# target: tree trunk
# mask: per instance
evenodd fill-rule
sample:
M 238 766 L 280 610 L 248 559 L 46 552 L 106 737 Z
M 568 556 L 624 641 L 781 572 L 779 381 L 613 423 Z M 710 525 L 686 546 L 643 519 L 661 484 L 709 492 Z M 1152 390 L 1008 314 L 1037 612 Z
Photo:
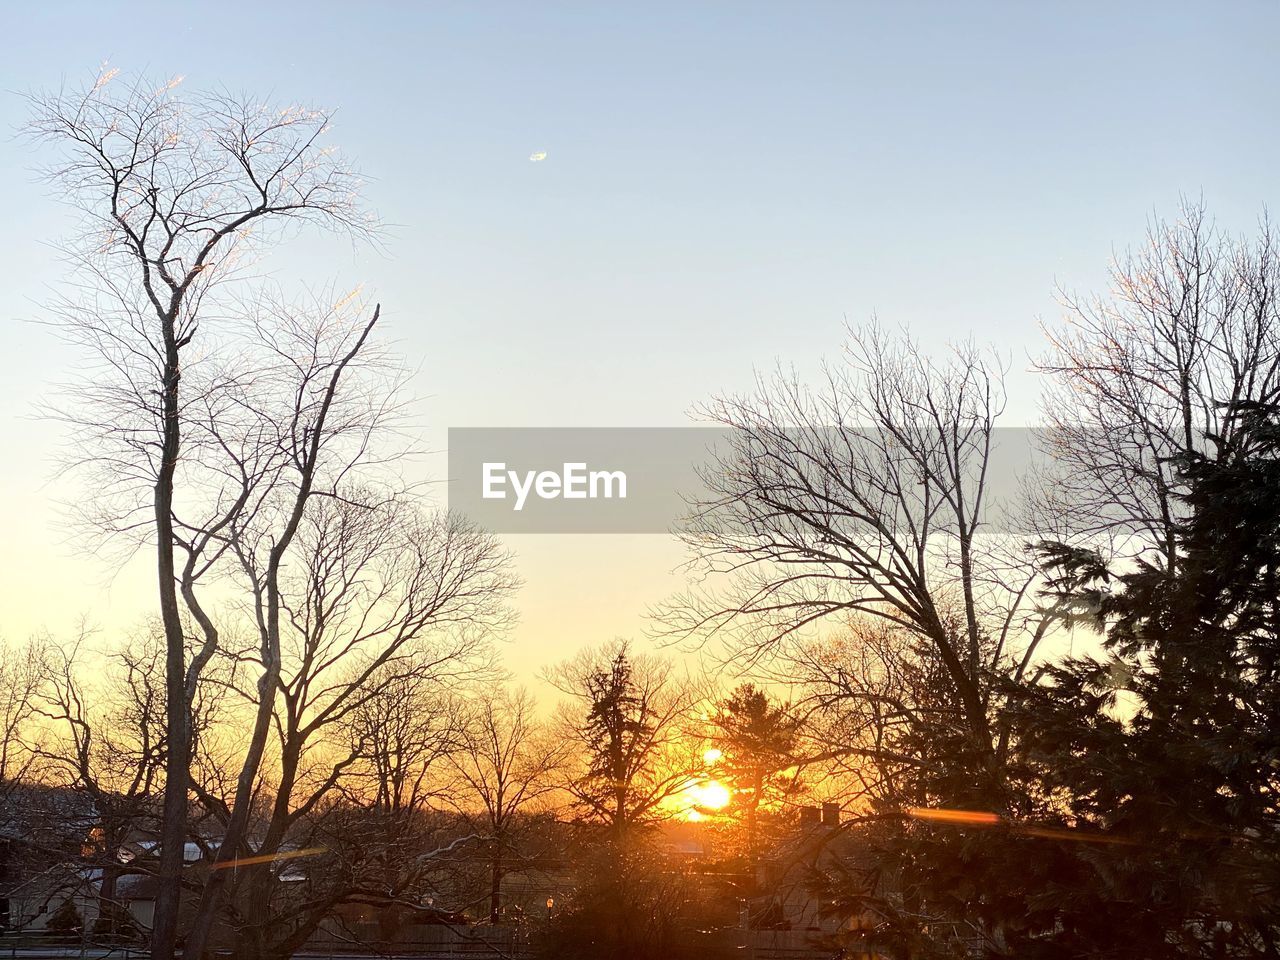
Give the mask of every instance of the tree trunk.
M 243 762 L 237 779 L 232 810 L 216 860 L 217 866 L 206 881 L 196 908 L 184 953 L 198 958 L 205 952 L 227 876 L 226 864 L 237 857 L 247 835 L 255 785 L 270 734 L 281 667 L 281 598 L 280 571 L 286 554 L 296 534 L 311 494 L 326 419 L 344 370 L 362 348 L 380 317 L 380 306 L 375 306 L 374 313 L 350 350 L 339 361 L 329 379 L 319 413 L 309 431 L 306 454 L 299 466 L 299 483 L 288 520 L 271 549 L 263 578 L 265 598 L 261 600 L 261 634 L 263 671 L 258 681 L 256 713 Z M 265 848 L 275 853 L 287 827 L 289 798 L 302 746 L 295 727 L 290 730 L 291 749 L 286 747 L 269 835 Z
M 162 406 L 164 418 L 161 461 L 154 489 L 154 510 L 157 539 L 157 570 L 161 616 L 166 642 L 166 770 L 159 864 L 159 887 L 157 892 L 151 952 L 152 960 L 173 960 L 181 901 L 181 879 L 186 838 L 189 765 L 189 742 L 184 633 L 179 605 L 174 554 L 172 515 L 174 477 L 180 448 L 179 400 L 180 363 L 175 331 L 175 310 L 162 320 L 165 354 Z
M 502 843 L 499 838 L 495 843 L 495 848 L 491 865 L 490 914 L 490 922 L 495 925 L 500 922 L 501 906 L 501 884 L 503 875 L 502 848 Z
M 105 866 L 103 871 L 99 886 L 98 905 L 97 915 L 93 927 L 93 936 L 111 938 L 121 931 L 121 916 L 122 912 L 117 900 L 117 883 L 120 873 L 119 867 Z

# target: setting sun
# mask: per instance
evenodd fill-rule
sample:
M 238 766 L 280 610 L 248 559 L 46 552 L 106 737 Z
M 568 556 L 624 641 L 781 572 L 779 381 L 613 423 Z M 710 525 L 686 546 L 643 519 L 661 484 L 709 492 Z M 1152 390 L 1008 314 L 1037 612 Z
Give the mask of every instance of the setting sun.
M 719 810 L 728 805 L 732 796 L 730 789 L 717 781 L 712 780 L 697 784 L 690 789 L 689 793 L 693 801 L 693 807 L 703 810 Z

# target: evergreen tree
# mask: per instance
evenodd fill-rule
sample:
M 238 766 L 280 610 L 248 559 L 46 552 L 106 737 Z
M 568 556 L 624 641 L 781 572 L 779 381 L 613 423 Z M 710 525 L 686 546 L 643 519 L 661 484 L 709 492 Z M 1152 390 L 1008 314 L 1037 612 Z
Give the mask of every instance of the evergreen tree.
M 1277 773 L 1280 762 L 1280 695 L 1276 674 L 1280 639 L 1276 572 L 1280 562 L 1280 425 L 1276 407 L 1237 403 L 1225 418 L 1231 429 L 1209 439 L 1209 452 L 1184 455 L 1177 466 L 1185 483 L 1174 563 L 1145 563 L 1124 571 L 1110 571 L 1095 553 L 1046 543 L 1041 549 L 1055 589 L 1094 615 L 1105 634 L 1107 657 L 1071 659 L 1049 670 L 1042 686 L 1025 694 L 1020 709 L 1024 749 L 1047 794 L 1058 798 L 1064 822 L 1079 831 L 1071 884 L 1064 884 L 1055 943 L 1065 957 L 1275 957 L 1280 939 L 1280 861 L 1277 857 Z
M 771 805 L 800 791 L 801 785 L 793 769 L 796 764 L 796 743 L 800 722 L 789 705 L 772 700 L 767 693 L 750 683 L 743 683 L 719 704 L 711 719 L 712 731 L 711 741 L 719 752 L 714 768 L 715 775 L 733 791 L 730 813 L 739 815 L 743 828 L 743 849 L 749 864 L 754 864 L 761 849 L 761 819 Z

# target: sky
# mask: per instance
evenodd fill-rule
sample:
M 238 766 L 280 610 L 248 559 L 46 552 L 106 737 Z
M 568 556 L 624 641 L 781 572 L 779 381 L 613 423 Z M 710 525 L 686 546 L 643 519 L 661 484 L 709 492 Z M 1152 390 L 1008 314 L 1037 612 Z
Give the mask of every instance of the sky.
M 755 370 L 781 361 L 807 372 L 838 352 L 844 326 L 876 316 L 934 346 L 969 337 L 998 346 L 1011 359 L 1009 424 L 1036 422 L 1041 325 L 1060 316 L 1054 288 L 1101 291 L 1111 253 L 1138 242 L 1152 213 L 1175 214 L 1180 195 L 1202 198 L 1222 227 L 1247 231 L 1277 199 L 1280 4 L 1270 3 L 423 3 L 6 3 L 0 25 L 9 41 L 0 74 L 0 183 L 5 183 L 0 301 L 0 440 L 8 452 L 0 482 L 0 634 L 16 640 L 35 630 L 68 631 L 82 615 L 110 633 L 151 612 L 152 569 L 143 561 L 122 568 L 85 550 L 58 503 L 74 496 L 56 472 L 61 429 L 34 413 L 77 360 L 38 320 L 62 269 L 50 247 L 71 230 L 67 212 L 33 174 L 41 155 L 16 133 L 28 115 L 23 93 L 91 80 L 101 67 L 338 109 L 332 140 L 368 178 L 366 199 L 389 226 L 382 249 L 358 249 L 326 237 L 303 237 L 268 258 L 267 269 L 317 285 L 365 285 L 411 367 L 422 440 L 438 450 L 449 426 L 661 426 L 683 424 L 696 402 L 749 385 Z M 505 648 L 512 669 L 526 675 L 595 641 L 642 634 L 644 610 L 679 585 L 680 547 L 664 535 L 510 537 L 526 585 L 517 600 L 522 622 Z

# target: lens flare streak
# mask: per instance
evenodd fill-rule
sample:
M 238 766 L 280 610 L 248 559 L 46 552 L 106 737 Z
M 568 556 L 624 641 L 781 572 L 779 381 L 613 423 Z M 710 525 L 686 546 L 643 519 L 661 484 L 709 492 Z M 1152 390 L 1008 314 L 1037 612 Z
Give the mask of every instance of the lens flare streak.
M 1138 841 L 1130 838 L 1074 829 L 1030 823 L 1021 823 L 1007 820 L 994 812 L 912 807 L 904 811 L 909 818 L 930 822 L 982 828 L 988 828 L 1003 825 L 1013 833 L 1031 837 L 1085 843 L 1131 845 L 1137 845 Z
M 291 859 L 318 855 L 327 852 L 325 847 L 313 847 L 304 849 L 240 858 L 211 864 L 209 868 L 213 870 L 234 868 Z

